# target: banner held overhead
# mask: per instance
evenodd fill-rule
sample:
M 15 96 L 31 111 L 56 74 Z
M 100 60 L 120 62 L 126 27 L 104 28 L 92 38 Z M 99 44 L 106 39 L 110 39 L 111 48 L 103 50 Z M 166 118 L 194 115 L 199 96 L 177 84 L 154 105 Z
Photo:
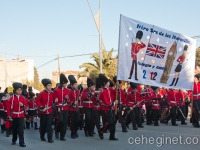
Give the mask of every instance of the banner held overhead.
M 194 72 L 195 64 L 196 44 L 196 40 L 182 34 L 174 32 L 149 24 L 138 21 L 121 15 L 120 18 L 119 43 L 118 52 L 118 80 L 122 80 L 149 85 L 163 87 L 183 89 L 192 89 L 193 83 Z

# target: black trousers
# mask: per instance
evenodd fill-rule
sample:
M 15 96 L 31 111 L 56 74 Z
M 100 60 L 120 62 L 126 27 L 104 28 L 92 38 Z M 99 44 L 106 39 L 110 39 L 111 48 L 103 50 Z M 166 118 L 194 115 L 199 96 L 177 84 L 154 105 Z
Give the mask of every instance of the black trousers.
M 84 125 L 84 108 L 80 108 L 79 106 L 80 116 L 80 129 L 82 129 Z
M 94 122 L 96 126 L 97 130 L 101 129 L 100 128 L 100 113 L 102 113 L 98 110 L 94 110 Z
M 177 107 L 176 106 L 172 106 L 171 110 L 170 108 L 170 113 L 166 119 L 168 122 L 171 118 L 172 120 L 172 124 L 176 124 L 176 113 Z
M 136 115 L 135 117 L 136 108 L 133 108 L 133 110 L 130 110 L 127 116 L 126 124 L 128 125 L 131 121 L 132 122 L 132 126 L 135 127 L 136 127 L 136 118 L 135 120 Z
M 196 124 L 197 125 L 199 125 L 199 116 L 200 104 L 200 100 L 194 100 L 193 103 L 195 109 L 194 116 Z
M 103 110 L 101 110 L 102 120 L 103 125 L 104 127 L 107 121 L 106 115 L 105 114 Z
M 76 134 L 78 130 L 78 128 L 80 125 L 80 112 L 78 111 L 69 111 L 69 113 L 71 121 L 70 125 L 71 131 L 71 135 L 74 134 Z
M 132 77 L 133 71 L 135 66 L 135 79 L 137 79 L 137 60 L 132 60 L 132 64 L 130 72 L 130 76 L 128 77 Z
M 152 113 L 151 107 L 153 106 L 146 106 L 146 123 L 151 123 L 152 122 L 152 118 L 151 111 Z
M 141 116 L 141 107 L 138 107 L 134 108 L 136 122 L 138 126 L 141 126 L 142 125 Z
M 88 133 L 93 133 L 93 126 L 94 116 L 94 112 L 93 108 L 84 108 L 85 116 L 85 125 L 84 130 L 90 132 Z
M 62 138 L 64 138 L 65 137 L 68 123 L 68 110 L 61 110 L 62 111 L 57 113 L 58 120 L 57 118 L 56 132 L 60 132 L 61 139 Z
M 47 132 L 47 136 L 48 140 L 52 140 L 52 131 L 53 133 L 52 128 L 52 118 L 53 114 L 52 113 L 50 114 L 41 114 L 40 117 L 40 137 L 43 138 L 44 138 L 45 134 L 45 132 Z
M 121 124 L 122 130 L 125 130 L 126 129 L 125 122 L 122 115 L 122 111 L 120 110 L 119 109 L 116 116 L 115 114 L 115 122 L 116 120 L 115 124 L 117 124 L 118 119 Z
M 114 110 L 106 110 L 108 111 L 103 111 L 103 114 L 102 114 L 106 120 L 105 126 L 104 124 L 103 126 L 100 130 L 100 131 L 103 135 L 104 131 L 107 131 L 105 130 L 110 129 L 110 136 L 112 139 L 115 135 L 116 128 L 115 123 L 115 115 Z
M 155 125 L 158 125 L 158 122 L 160 110 L 152 109 L 152 111 L 153 121 Z
M 186 119 L 188 116 L 188 108 L 189 104 L 190 103 L 186 102 L 185 107 L 185 115 Z
M 184 106 L 180 106 L 180 110 L 178 109 L 178 111 L 181 119 L 181 123 L 185 123 L 185 118 L 184 117 L 186 117 L 186 115 L 185 115 L 185 105 Z M 182 113 L 180 112 L 181 109 Z M 182 114 L 183 113 L 183 115 Z M 184 116 L 183 116 L 184 115 Z
M 17 140 L 17 133 L 19 137 L 19 144 L 24 144 L 24 118 L 13 118 L 12 125 L 12 129 L 13 135 L 12 142 L 16 142 Z

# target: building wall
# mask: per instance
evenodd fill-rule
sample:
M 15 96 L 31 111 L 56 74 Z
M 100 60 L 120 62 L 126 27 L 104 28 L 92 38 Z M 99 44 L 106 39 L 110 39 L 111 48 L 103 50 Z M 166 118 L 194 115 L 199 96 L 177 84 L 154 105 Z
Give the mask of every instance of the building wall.
M 68 71 L 62 72 L 60 73 L 66 74 L 64 75 L 68 78 L 69 75 L 74 75 L 74 76 L 76 79 L 78 84 L 81 84 L 86 85 L 87 83 L 87 77 L 82 77 L 78 78 L 78 74 L 82 71 L 69 70 Z M 53 80 L 57 83 L 59 83 L 58 72 L 56 71 L 54 72 L 52 72 L 52 80 Z
M 34 70 L 32 71 L 30 71 L 30 68 L 33 68 L 33 60 L 30 64 L 29 61 L 21 61 L 23 62 L 15 61 L 7 61 L 5 65 L 5 59 L 0 59 L 0 86 L 3 92 L 6 86 L 11 86 L 13 82 L 21 82 L 26 79 L 34 81 Z M 7 76 L 7 83 L 6 81 L 5 76 Z
M 33 81 L 34 79 L 34 59 L 28 59 L 30 60 L 25 60 L 25 62 L 28 62 L 28 80 L 32 81 L 31 80 Z

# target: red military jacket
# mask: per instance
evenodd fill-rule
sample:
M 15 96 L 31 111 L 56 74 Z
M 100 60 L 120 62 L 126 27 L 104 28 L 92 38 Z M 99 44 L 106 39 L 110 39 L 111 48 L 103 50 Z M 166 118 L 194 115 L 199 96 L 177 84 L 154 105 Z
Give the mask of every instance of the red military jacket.
M 159 95 L 160 94 L 162 98 L 165 97 L 166 93 L 166 90 L 164 89 L 160 89 L 159 91 Z
M 152 93 L 151 99 L 152 101 L 152 105 L 151 109 L 158 110 L 162 109 L 161 108 L 160 104 L 161 102 L 160 98 L 161 100 L 161 95 L 160 94 Z
M 52 112 L 52 105 L 55 99 L 55 97 L 53 91 L 49 91 L 43 90 L 38 96 L 36 99 L 36 103 L 39 108 L 41 108 L 41 107 L 46 109 L 46 110 L 45 112 L 41 111 L 39 112 L 42 114 L 51 114 Z
M 5 108 L 7 108 L 7 115 L 8 117 L 12 116 L 12 118 L 23 118 L 25 117 L 25 113 L 24 110 L 26 109 L 27 105 L 26 99 L 21 95 L 13 95 L 10 99 L 7 104 L 9 105 Z M 22 108 L 19 104 L 20 101 L 23 104 Z
M 178 101 L 177 102 L 179 106 L 185 106 L 185 101 L 187 94 L 184 92 L 179 91 L 179 92 L 176 93 L 176 98 Z
M 28 99 L 27 104 L 29 110 L 36 110 L 36 101 L 34 100 L 29 100 Z
M 2 103 L 3 105 L 4 112 L 8 113 L 7 112 L 8 107 L 10 107 L 10 104 L 9 99 L 4 99 Z
M 132 92 L 132 88 L 130 86 L 127 91 L 127 96 L 128 94 L 128 93 Z
M 133 106 L 137 104 L 135 103 L 140 103 L 135 107 L 141 107 L 142 106 L 142 102 L 143 100 L 139 92 L 133 93 L 134 92 L 130 92 L 130 94 L 129 92 L 126 98 L 126 102 L 127 106 L 133 107 Z
M 146 107 L 147 106 L 151 106 L 152 102 L 151 104 L 151 97 L 153 93 L 153 90 L 151 88 L 147 88 L 144 90 L 145 94 L 145 98 L 144 96 L 145 102 Z
M 93 92 L 96 92 L 94 90 L 92 91 L 88 88 L 87 88 L 83 90 L 81 96 L 81 98 L 83 105 L 84 108 L 94 108 L 94 102 L 96 98 L 95 99 L 95 95 L 89 95 Z
M 62 88 L 59 87 L 55 89 L 54 92 L 55 98 L 59 99 L 58 100 L 56 103 L 56 106 L 60 108 L 62 110 L 69 110 L 69 107 L 67 103 L 68 100 L 66 98 L 67 94 L 69 98 L 69 96 L 70 90 L 68 88 L 60 87 Z
M 137 92 L 141 93 L 141 89 L 139 85 L 137 87 Z M 132 88 L 130 86 L 127 91 L 128 91 L 128 93 L 132 92 Z
M 132 43 L 131 54 L 131 55 L 133 59 L 133 60 L 137 60 L 137 54 L 140 50 L 141 49 L 146 47 L 147 46 L 143 43 L 140 44 L 136 43 Z
M 193 100 L 200 100 L 200 82 L 196 83 L 194 81 L 193 90 Z
M 119 88 L 121 89 L 118 89 L 118 96 L 120 100 L 120 107 L 126 106 L 125 94 L 123 89 Z M 113 94 L 114 92 L 113 97 L 114 95 L 114 100 L 117 100 L 116 95 L 116 89 L 113 89 Z
M 100 103 L 102 102 L 101 99 L 101 94 L 103 93 L 97 93 L 99 94 L 95 95 L 94 108 L 94 110 L 96 110 L 100 111 L 101 110 L 101 106 Z
M 114 98 L 113 94 L 113 90 L 110 88 L 103 88 L 102 94 L 101 92 L 99 99 L 101 100 L 101 107 L 103 111 L 105 111 L 110 110 L 115 108 L 113 105 L 112 107 L 113 103 L 113 96 Z
M 79 109 L 78 103 L 77 105 L 73 104 L 76 102 L 74 101 L 78 101 L 80 96 L 80 91 L 77 89 L 72 89 L 74 88 L 70 89 L 69 96 L 69 102 L 68 103 L 69 107 L 69 111 L 78 111 Z
M 109 89 L 110 93 L 110 95 L 113 103 L 116 99 L 115 98 L 115 95 L 116 89 L 112 87 L 107 88 Z
M 175 90 L 169 90 L 168 95 L 168 104 L 172 106 L 177 106 L 178 105 L 178 101 L 179 101 L 176 96 L 177 91 Z
M 191 100 L 192 98 L 192 90 L 188 90 L 187 92 L 188 96 L 188 100 Z

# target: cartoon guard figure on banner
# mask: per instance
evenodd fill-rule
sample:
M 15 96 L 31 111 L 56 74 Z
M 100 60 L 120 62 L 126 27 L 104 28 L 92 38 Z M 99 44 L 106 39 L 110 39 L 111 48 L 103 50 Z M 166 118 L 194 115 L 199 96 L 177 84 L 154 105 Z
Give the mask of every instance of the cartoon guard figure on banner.
M 184 50 L 181 56 L 178 57 L 180 58 L 176 59 L 178 60 L 176 61 L 180 63 L 176 66 L 175 71 L 174 77 L 171 84 L 169 85 L 172 86 L 174 85 L 175 87 L 179 79 L 180 73 L 182 69 L 182 64 L 184 63 L 186 55 L 186 52 L 188 48 L 188 45 L 185 45 L 184 48 Z M 175 85 L 174 83 L 175 81 Z
M 131 54 L 133 61 L 132 59 L 132 64 L 130 72 L 130 75 L 128 79 L 131 79 L 132 77 L 133 71 L 135 66 L 135 80 L 139 80 L 137 78 L 137 54 L 140 50 L 141 49 L 146 47 L 146 46 L 145 44 L 141 42 L 141 38 L 143 37 L 143 32 L 139 30 L 138 32 L 137 30 L 136 37 L 136 42 L 132 43 Z

